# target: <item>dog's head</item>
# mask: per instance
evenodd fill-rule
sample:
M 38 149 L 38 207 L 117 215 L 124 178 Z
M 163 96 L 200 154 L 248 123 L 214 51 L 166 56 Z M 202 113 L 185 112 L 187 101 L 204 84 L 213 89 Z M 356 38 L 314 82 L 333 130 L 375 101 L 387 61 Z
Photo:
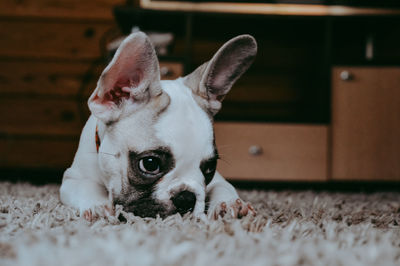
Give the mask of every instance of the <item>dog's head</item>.
M 215 145 L 212 123 L 213 117 L 219 110 L 223 99 L 234 83 L 250 66 L 256 54 L 257 48 L 254 38 L 248 35 L 239 36 L 224 44 L 209 62 L 205 63 L 188 76 L 172 81 L 160 81 L 159 65 L 155 51 L 145 33 L 133 33 L 123 41 L 111 62 L 103 72 L 98 82 L 97 87 L 89 99 L 89 107 L 93 115 L 103 122 L 105 130 L 99 152 L 99 164 L 101 169 L 108 178 L 108 189 L 112 196 L 114 203 L 123 205 L 124 209 L 142 217 L 159 215 L 163 217 L 178 212 L 182 214 L 189 211 L 199 214 L 205 210 L 205 187 L 211 181 L 215 173 L 218 155 Z

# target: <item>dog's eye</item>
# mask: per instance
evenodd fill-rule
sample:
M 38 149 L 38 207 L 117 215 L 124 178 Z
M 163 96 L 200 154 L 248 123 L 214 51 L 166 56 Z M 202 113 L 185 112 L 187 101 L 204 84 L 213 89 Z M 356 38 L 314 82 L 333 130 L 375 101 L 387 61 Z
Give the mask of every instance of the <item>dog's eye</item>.
M 175 162 L 171 152 L 168 148 L 160 147 L 161 148 L 150 150 L 144 151 L 140 153 L 136 153 L 135 151 L 130 151 L 129 154 L 130 165 L 128 171 L 128 176 L 130 184 L 135 186 L 144 185 L 149 185 L 155 182 L 170 171 L 175 167 Z
M 161 163 L 159 158 L 153 156 L 149 156 L 149 157 L 142 158 L 139 162 L 139 168 L 143 173 L 152 175 L 156 175 L 160 173 L 161 169 Z

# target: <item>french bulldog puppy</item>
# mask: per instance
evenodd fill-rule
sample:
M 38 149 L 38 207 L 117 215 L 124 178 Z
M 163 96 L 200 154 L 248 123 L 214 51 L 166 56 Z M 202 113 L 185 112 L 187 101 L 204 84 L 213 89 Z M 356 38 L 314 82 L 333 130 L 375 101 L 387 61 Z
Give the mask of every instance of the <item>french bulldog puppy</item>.
M 227 214 L 238 218 L 255 212 L 251 205 L 243 202 L 235 190 L 216 170 L 218 156 L 213 133 L 213 116 L 221 109 L 221 102 L 234 83 L 250 66 L 257 52 L 257 44 L 253 37 L 245 34 L 232 39 L 220 48 L 210 61 L 202 65 L 189 75 L 172 81 L 161 81 L 158 60 L 154 49 L 147 36 L 141 31 L 130 35 L 123 41 L 112 60 L 101 75 L 96 88 L 88 100 L 88 104 L 92 114 L 89 118 L 81 134 L 79 146 L 71 167 L 65 171 L 60 191 L 60 198 L 63 203 L 78 209 L 81 216 L 90 221 L 99 216 L 113 215 L 114 204 L 122 205 L 124 210 L 142 217 L 164 217 L 177 213 L 183 214 L 189 212 L 196 216 L 207 214 L 211 219 Z

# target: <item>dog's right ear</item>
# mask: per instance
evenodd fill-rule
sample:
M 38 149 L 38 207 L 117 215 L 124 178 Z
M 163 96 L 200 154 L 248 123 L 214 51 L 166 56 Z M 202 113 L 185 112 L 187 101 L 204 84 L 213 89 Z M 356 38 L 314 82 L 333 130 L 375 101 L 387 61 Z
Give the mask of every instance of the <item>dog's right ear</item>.
M 191 89 L 199 105 L 207 112 L 213 116 L 220 110 L 222 101 L 238 78 L 250 67 L 257 53 L 257 44 L 254 38 L 249 35 L 240 35 L 226 42 L 217 52 L 209 62 L 203 64 L 190 74 L 183 78 L 184 84 Z
M 98 82 L 95 90 L 90 97 L 88 102 L 89 108 L 94 115 L 106 123 L 117 121 L 120 118 L 128 115 L 132 113 L 150 100 L 150 98 L 161 94 L 159 65 L 155 51 L 147 36 L 142 32 L 138 32 L 130 35 L 122 42 L 112 60 L 102 73 Z

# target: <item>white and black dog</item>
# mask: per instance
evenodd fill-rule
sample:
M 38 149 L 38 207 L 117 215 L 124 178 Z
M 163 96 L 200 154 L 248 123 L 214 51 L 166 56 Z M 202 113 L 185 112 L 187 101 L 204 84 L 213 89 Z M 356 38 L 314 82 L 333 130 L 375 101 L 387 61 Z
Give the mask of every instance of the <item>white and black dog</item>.
M 60 192 L 61 201 L 65 204 L 79 209 L 81 216 L 88 220 L 94 219 L 98 216 L 112 215 L 115 204 L 122 205 L 124 210 L 142 217 L 164 217 L 177 213 L 191 212 L 198 217 L 206 212 L 211 219 L 228 214 L 238 218 L 255 212 L 251 205 L 243 202 L 235 190 L 216 170 L 218 156 L 213 133 L 213 117 L 221 107 L 221 102 L 234 83 L 250 66 L 257 52 L 257 45 L 253 37 L 245 34 L 232 39 L 223 45 L 209 62 L 203 64 L 188 76 L 171 81 L 161 81 L 158 60 L 154 49 L 147 36 L 141 31 L 130 35 L 123 41 L 112 60 L 103 72 L 93 93 L 87 101 L 92 114 L 88 120 L 82 132 L 78 149 L 71 167 L 65 171 Z

